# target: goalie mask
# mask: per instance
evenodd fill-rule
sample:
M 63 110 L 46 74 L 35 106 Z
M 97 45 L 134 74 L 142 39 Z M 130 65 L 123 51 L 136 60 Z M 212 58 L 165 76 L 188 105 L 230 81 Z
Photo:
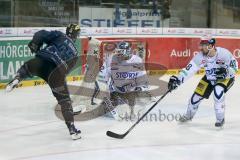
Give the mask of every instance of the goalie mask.
M 66 29 L 66 35 L 68 36 L 75 42 L 80 33 L 80 26 L 76 24 L 69 24 Z
M 130 52 L 132 52 L 131 49 L 131 44 L 128 42 L 120 42 L 118 46 L 118 47 L 117 51 L 119 55 L 120 53 L 123 57 L 128 58 L 130 57 L 132 53 Z

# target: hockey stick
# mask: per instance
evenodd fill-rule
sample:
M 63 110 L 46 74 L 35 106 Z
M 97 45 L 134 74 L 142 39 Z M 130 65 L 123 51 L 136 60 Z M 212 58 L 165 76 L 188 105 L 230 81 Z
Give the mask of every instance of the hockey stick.
M 139 119 L 138 120 L 138 121 L 133 124 L 124 134 L 118 134 L 111 131 L 107 131 L 106 134 L 106 135 L 113 138 L 122 139 L 138 124 L 154 107 L 170 92 L 170 90 L 169 90 L 163 94 L 151 107 L 151 109 L 150 107 L 144 115 L 141 115 L 143 116 Z

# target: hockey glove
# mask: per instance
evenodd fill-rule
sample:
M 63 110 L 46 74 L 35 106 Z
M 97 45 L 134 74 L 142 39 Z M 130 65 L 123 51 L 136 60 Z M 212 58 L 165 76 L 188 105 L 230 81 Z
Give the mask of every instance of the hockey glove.
M 227 69 L 225 68 L 216 68 L 215 72 L 216 76 L 217 81 L 218 80 L 221 80 L 226 79 L 227 75 Z
M 28 46 L 30 49 L 32 53 L 36 53 L 38 50 L 39 52 L 40 46 L 32 41 L 31 40 L 28 44 Z
M 175 76 L 171 76 L 168 83 L 168 89 L 171 91 L 176 89 L 181 83 L 182 82 L 178 79 L 179 78 Z

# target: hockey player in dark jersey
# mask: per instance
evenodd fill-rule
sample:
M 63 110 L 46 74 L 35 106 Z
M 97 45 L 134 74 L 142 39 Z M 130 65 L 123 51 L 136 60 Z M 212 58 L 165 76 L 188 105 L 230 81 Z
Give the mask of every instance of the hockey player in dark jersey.
M 35 53 L 35 57 L 24 63 L 17 72 L 16 76 L 13 80 L 9 82 L 6 88 L 6 91 L 10 91 L 16 87 L 22 80 L 36 76 L 40 77 L 46 81 L 50 87 L 53 94 L 61 107 L 61 111 L 71 136 L 73 140 L 81 138 L 80 135 L 81 131 L 75 128 L 74 121 L 74 117 L 73 110 L 69 93 L 66 83 L 65 79 L 67 74 L 72 70 L 75 65 L 77 61 L 78 52 L 74 44 L 80 32 L 80 27 L 76 24 L 69 24 L 66 29 L 66 34 L 59 31 L 51 31 L 41 30 L 35 33 L 32 40 L 30 41 L 28 45 L 32 53 Z M 42 48 L 44 43 L 47 47 Z

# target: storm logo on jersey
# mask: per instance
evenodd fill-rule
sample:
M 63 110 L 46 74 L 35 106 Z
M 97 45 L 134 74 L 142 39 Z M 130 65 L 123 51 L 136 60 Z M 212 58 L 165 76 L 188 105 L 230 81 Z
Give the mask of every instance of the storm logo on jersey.
M 116 78 L 119 79 L 132 79 L 137 78 L 138 73 L 134 72 L 117 72 L 116 74 Z
M 211 75 L 215 74 L 216 68 L 211 68 L 213 69 L 204 70 L 206 71 L 206 75 Z

